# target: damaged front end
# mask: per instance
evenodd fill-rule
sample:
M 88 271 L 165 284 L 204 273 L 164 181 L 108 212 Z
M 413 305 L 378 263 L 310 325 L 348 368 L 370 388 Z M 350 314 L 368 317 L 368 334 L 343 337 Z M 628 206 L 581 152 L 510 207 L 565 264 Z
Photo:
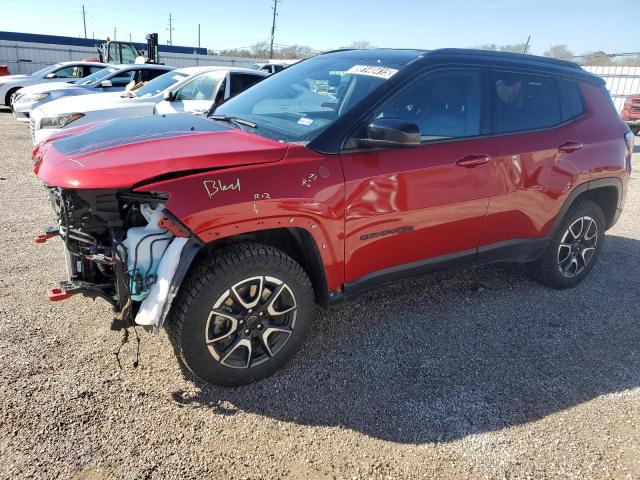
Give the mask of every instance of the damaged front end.
M 45 243 L 49 238 L 60 236 L 64 243 L 68 279 L 47 292 L 51 301 L 63 300 L 79 293 L 92 298 L 101 297 L 111 304 L 115 313 L 111 329 L 117 330 L 138 324 L 155 333 L 160 330 L 179 285 L 191 261 L 201 246 L 199 241 L 176 219 L 165 209 L 166 195 L 159 193 L 136 193 L 124 190 L 90 190 L 49 187 L 52 205 L 57 215 L 59 225 L 47 229 L 35 238 L 36 243 Z

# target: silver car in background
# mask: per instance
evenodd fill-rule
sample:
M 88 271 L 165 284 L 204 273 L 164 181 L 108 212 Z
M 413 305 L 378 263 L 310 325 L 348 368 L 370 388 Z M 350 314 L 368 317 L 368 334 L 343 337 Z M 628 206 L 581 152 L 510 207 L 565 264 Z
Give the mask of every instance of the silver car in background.
M 42 83 L 57 83 L 74 82 L 88 76 L 101 70 L 108 66 L 107 64 L 87 61 L 72 61 L 54 64 L 37 71 L 31 74 L 19 75 L 10 75 L 0 77 L 0 104 L 10 106 L 11 102 L 11 97 L 21 88 Z

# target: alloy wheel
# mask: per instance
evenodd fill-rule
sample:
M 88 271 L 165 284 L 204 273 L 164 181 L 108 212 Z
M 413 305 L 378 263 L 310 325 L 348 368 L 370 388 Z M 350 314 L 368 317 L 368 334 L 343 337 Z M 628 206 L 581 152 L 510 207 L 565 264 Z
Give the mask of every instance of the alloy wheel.
M 566 277 L 570 278 L 580 274 L 587 266 L 592 258 L 596 248 L 598 236 L 598 227 L 596 222 L 591 216 L 583 216 L 574 221 L 568 228 L 562 237 L 558 250 L 558 267 L 561 274 Z
M 295 296 L 287 284 L 278 278 L 267 276 L 255 276 L 236 283 L 223 293 L 215 302 L 209 315 L 205 329 L 205 341 L 209 351 L 215 360 L 228 367 L 235 368 L 249 368 L 265 362 L 277 354 L 289 339 L 295 327 L 297 308 Z

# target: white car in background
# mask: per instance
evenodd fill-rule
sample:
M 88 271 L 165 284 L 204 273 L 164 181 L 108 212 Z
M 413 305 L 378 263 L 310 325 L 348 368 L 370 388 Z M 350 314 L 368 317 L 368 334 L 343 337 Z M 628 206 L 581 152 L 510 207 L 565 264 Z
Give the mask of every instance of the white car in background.
M 148 64 L 122 64 L 109 66 L 73 83 L 60 83 L 54 84 L 42 83 L 20 89 L 14 94 L 11 105 L 15 118 L 19 121 L 28 122 L 31 111 L 49 102 L 65 97 L 111 92 L 118 92 L 126 90 L 140 84 L 144 84 L 174 69 L 174 67 L 164 65 Z
M 34 145 L 69 128 L 86 124 L 127 117 L 157 114 L 168 114 L 184 112 L 200 115 L 208 113 L 214 105 L 229 97 L 246 89 L 269 75 L 265 72 L 235 67 L 191 67 L 177 69 L 158 77 L 135 91 L 87 95 L 63 98 L 48 103 L 32 111 L 30 116 L 29 127 Z
M 28 75 L 10 75 L 0 77 L 0 104 L 10 106 L 12 95 L 21 88 L 45 82 L 74 82 L 105 68 L 110 65 L 96 62 L 82 61 L 73 61 L 69 62 L 63 62 L 49 66 Z

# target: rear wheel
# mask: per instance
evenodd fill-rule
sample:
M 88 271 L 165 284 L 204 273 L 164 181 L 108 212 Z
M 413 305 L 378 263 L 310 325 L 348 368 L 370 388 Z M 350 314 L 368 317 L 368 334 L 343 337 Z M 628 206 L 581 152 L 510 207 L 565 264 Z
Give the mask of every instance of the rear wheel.
M 264 378 L 283 366 L 298 350 L 312 322 L 315 311 L 313 291 L 307 275 L 300 265 L 281 251 L 265 245 L 255 244 L 241 244 L 222 249 L 207 257 L 192 271 L 182 288 L 167 325 L 170 338 L 178 357 L 189 370 L 204 381 L 223 386 L 237 386 Z
M 529 265 L 529 270 L 533 279 L 546 286 L 556 289 L 563 289 L 575 287 L 585 278 L 593 267 L 602 249 L 604 242 L 605 218 L 601 209 L 594 201 L 584 200 L 571 207 L 557 230 L 552 236 L 550 243 L 542 257 Z

